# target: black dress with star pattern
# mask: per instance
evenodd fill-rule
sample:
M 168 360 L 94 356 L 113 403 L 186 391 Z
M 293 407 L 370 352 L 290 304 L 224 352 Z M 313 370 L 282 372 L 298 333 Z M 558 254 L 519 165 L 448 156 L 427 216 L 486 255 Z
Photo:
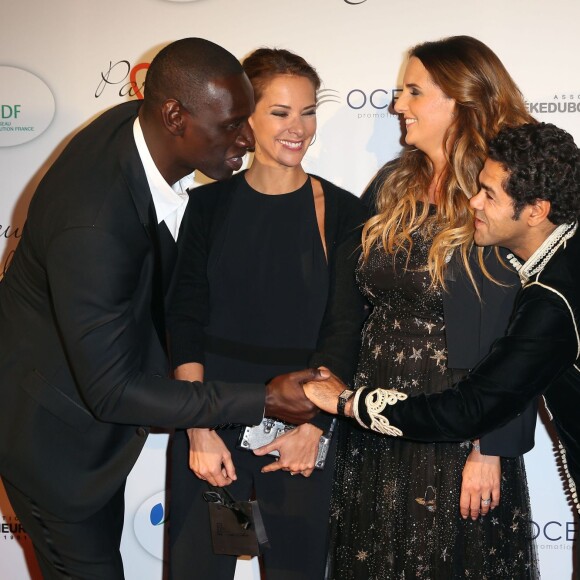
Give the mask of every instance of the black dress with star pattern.
M 354 423 L 340 428 L 336 472 L 331 509 L 331 546 L 327 577 L 332 580 L 459 579 L 531 579 L 539 577 L 534 544 L 525 470 L 522 458 L 502 458 L 501 502 L 499 507 L 476 521 L 462 519 L 459 510 L 462 471 L 471 449 L 470 442 L 425 444 L 385 436 L 359 428 Z M 425 270 L 430 243 L 420 232 L 415 232 L 409 257 L 402 251 L 391 257 L 378 247 L 372 250 L 367 261 L 359 264 L 357 275 L 359 286 L 374 307 L 364 329 L 356 385 L 394 388 L 410 393 L 437 392 L 452 386 L 461 376 L 461 371 L 448 369 L 441 288 L 431 288 L 429 273 Z

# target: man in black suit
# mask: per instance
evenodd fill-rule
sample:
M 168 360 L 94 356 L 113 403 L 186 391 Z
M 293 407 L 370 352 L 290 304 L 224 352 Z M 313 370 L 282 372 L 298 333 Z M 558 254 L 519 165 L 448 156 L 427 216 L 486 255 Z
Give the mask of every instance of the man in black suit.
M 300 423 L 314 415 L 314 406 L 305 398 L 299 381 L 306 376 L 296 373 L 277 378 L 268 385 L 246 385 L 241 399 L 237 386 L 217 382 L 204 384 L 167 379 L 168 368 L 164 345 L 164 304 L 176 251 L 175 243 L 186 200 L 178 185 L 197 168 L 213 179 L 227 178 L 242 165 L 242 157 L 254 143 L 247 121 L 254 107 L 252 87 L 235 57 L 210 41 L 190 38 L 171 43 L 158 54 L 149 67 L 144 101 L 126 102 L 108 111 L 75 136 L 44 177 L 32 200 L 22 239 L 0 289 L 0 472 L 13 508 L 33 542 L 45 578 L 115 579 L 124 577 L 119 549 L 123 519 L 124 482 L 143 446 L 151 425 L 168 428 L 182 428 L 229 423 L 258 424 L 264 413 Z

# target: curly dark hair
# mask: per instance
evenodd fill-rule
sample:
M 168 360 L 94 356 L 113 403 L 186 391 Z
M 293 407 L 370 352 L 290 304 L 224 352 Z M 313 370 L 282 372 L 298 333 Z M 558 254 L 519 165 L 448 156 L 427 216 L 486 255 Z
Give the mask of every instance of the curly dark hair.
M 534 123 L 501 130 L 496 137 L 489 141 L 488 157 L 502 164 L 508 175 L 502 187 L 514 201 L 514 219 L 518 218 L 523 208 L 539 199 L 550 201 L 551 208 L 548 218 L 555 225 L 574 222 L 580 215 L 580 152 L 571 135 L 564 130 L 549 123 Z

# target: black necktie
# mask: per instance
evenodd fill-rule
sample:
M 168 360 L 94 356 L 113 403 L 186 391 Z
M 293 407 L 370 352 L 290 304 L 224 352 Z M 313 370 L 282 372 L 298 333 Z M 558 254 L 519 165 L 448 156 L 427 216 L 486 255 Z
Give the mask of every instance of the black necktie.
M 165 221 L 158 224 L 158 233 L 161 262 L 163 295 L 166 297 L 172 277 L 177 258 L 177 244 L 172 235 Z

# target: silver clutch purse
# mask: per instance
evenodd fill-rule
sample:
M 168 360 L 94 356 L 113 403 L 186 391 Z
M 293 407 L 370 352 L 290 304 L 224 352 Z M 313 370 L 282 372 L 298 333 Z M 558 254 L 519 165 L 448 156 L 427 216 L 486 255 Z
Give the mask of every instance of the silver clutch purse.
M 242 428 L 237 447 L 248 450 L 252 450 L 263 446 L 270 443 L 280 436 L 294 429 L 297 426 L 270 418 L 264 418 L 260 424 Z M 333 432 L 335 427 L 336 419 L 333 419 L 329 431 L 320 437 L 318 452 L 315 463 L 315 468 L 320 470 L 324 468 Z M 274 456 L 279 456 L 278 450 L 273 450 L 268 454 Z

